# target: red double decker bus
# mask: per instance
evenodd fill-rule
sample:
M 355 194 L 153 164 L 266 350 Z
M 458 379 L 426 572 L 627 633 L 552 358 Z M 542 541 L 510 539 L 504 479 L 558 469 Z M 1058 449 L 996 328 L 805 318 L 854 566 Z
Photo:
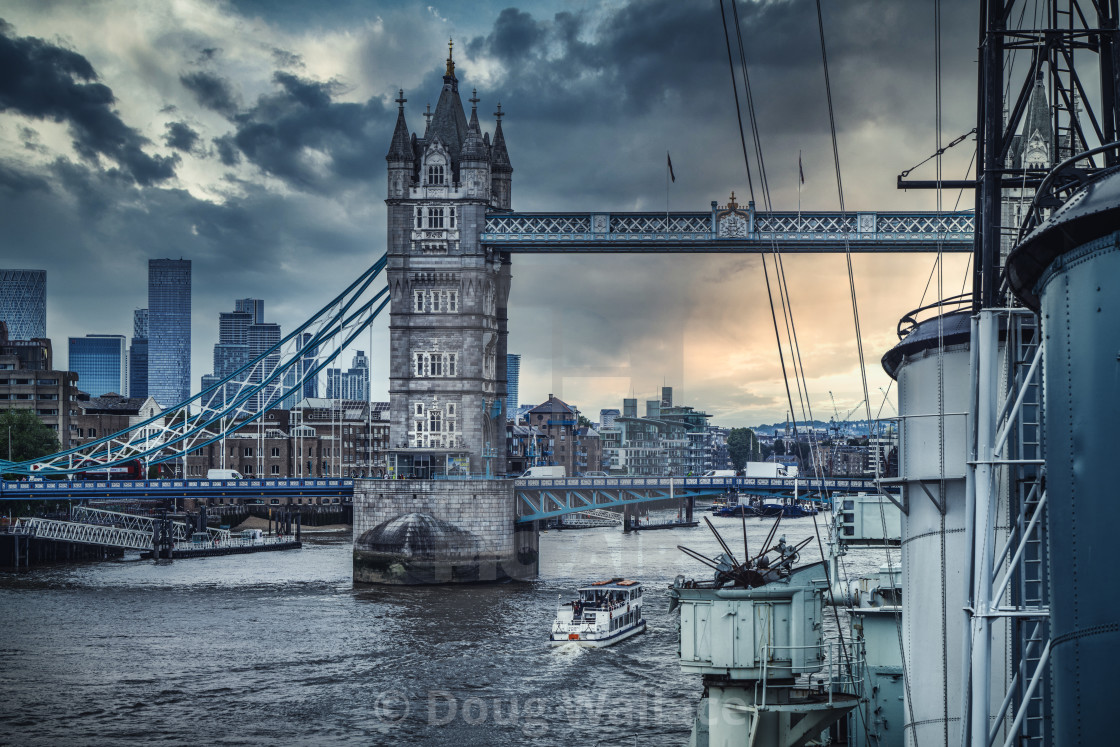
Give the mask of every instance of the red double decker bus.
M 74 474 L 73 479 L 78 480 L 139 480 L 144 479 L 144 469 L 141 460 L 133 460 L 107 468 L 95 463 L 84 465 L 82 470 Z

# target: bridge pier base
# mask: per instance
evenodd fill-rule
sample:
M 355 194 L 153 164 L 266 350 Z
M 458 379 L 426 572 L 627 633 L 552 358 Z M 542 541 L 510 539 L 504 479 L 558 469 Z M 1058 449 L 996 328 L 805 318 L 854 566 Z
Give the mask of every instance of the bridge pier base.
M 535 523 L 517 525 L 513 480 L 356 480 L 354 490 L 353 578 L 355 582 L 402 585 L 473 583 L 535 578 L 539 568 L 539 538 Z

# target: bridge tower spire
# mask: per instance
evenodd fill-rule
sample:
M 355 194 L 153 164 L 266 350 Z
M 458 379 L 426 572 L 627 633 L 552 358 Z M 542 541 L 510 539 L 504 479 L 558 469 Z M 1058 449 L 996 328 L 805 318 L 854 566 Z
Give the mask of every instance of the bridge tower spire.
M 401 93 L 397 126 L 389 152 L 388 229 L 388 278 L 391 293 L 390 436 L 389 466 L 393 473 L 421 479 L 446 475 L 505 474 L 506 312 L 510 275 L 508 254 L 486 250 L 480 240 L 487 211 L 509 207 L 508 155 L 500 128 L 495 132 L 495 149 L 485 142 L 477 119 L 477 90 L 471 95 L 472 113 L 468 124 L 458 92 L 458 83 L 450 43 L 443 86 L 424 138 L 408 138 Z M 499 154 L 507 170 L 501 201 L 494 191 L 494 156 Z

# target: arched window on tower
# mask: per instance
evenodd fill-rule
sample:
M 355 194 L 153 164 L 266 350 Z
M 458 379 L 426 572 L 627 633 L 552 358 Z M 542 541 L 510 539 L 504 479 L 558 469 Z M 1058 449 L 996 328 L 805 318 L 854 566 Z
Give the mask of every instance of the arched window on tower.
M 448 227 L 451 229 L 456 229 L 456 208 L 452 206 L 449 210 L 449 223 Z
M 440 229 L 444 228 L 444 208 L 428 208 L 428 229 Z
M 423 208 L 417 206 L 416 211 L 416 229 L 423 229 Z
M 445 182 L 444 169 L 444 165 L 428 165 L 428 185 L 443 185 Z

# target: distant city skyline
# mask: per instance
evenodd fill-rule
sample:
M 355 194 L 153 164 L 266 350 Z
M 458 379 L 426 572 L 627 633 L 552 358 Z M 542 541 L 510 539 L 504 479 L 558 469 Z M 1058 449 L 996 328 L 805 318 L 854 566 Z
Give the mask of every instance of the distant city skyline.
M 50 276 L 47 334 L 57 341 L 98 332 L 127 332 L 132 308 L 146 306 L 144 262 L 153 257 L 184 257 L 194 262 L 191 371 L 208 372 L 217 331 L 212 320 L 234 297 L 268 298 L 271 321 L 293 330 L 381 255 L 386 244 L 385 167 L 401 88 L 411 129 L 424 128 L 423 109 L 438 96 L 450 36 L 466 92 L 478 87 L 479 119 L 489 133 L 499 99 L 513 173 L 515 211 L 704 211 L 712 200 L 749 197 L 718 9 L 670 0 L 574 0 L 565 4 L 523 2 L 305 4 L 182 0 L 155 12 L 138 0 L 108 0 L 94 4 L 8 3 L 0 38 L 13 55 L 13 85 L 0 116 L 7 137 L 0 142 L 0 209 L 6 217 L 5 265 L 44 268 Z M 720 255 L 550 255 L 514 255 L 508 345 L 520 353 L 522 400 L 554 393 L 594 413 L 633 392 L 644 398 L 665 381 L 730 425 L 777 420 L 788 410 L 760 257 Z M 851 0 L 842 11 L 825 6 L 838 141 L 848 211 L 968 209 L 974 196 L 895 189 L 896 175 L 937 150 L 938 134 L 948 139 L 975 126 L 975 11 L 958 3 L 944 8 L 939 79 L 931 71 L 933 31 L 911 19 L 932 9 L 874 0 Z M 757 128 L 767 156 L 769 198 L 778 210 L 839 208 L 822 74 L 804 52 L 819 45 L 811 2 L 742 4 L 742 25 L 759 111 Z M 846 411 L 863 399 L 844 257 L 785 256 L 784 268 L 814 410 L 827 409 L 829 390 Z M 896 320 L 940 292 L 928 284 L 933 256 L 853 257 L 871 392 L 890 383 L 875 361 L 895 342 Z M 385 398 L 388 387 L 388 331 L 381 322 L 360 345 L 369 352 L 373 392 Z M 943 156 L 946 178 L 966 178 L 974 144 L 966 141 Z M 961 292 L 967 256 L 944 260 L 942 296 Z M 937 79 L 951 92 L 935 118 Z M 666 150 L 670 151 L 677 181 L 666 184 Z M 44 95 L 60 103 L 47 114 L 41 105 Z M 932 161 L 914 176 L 933 178 Z

